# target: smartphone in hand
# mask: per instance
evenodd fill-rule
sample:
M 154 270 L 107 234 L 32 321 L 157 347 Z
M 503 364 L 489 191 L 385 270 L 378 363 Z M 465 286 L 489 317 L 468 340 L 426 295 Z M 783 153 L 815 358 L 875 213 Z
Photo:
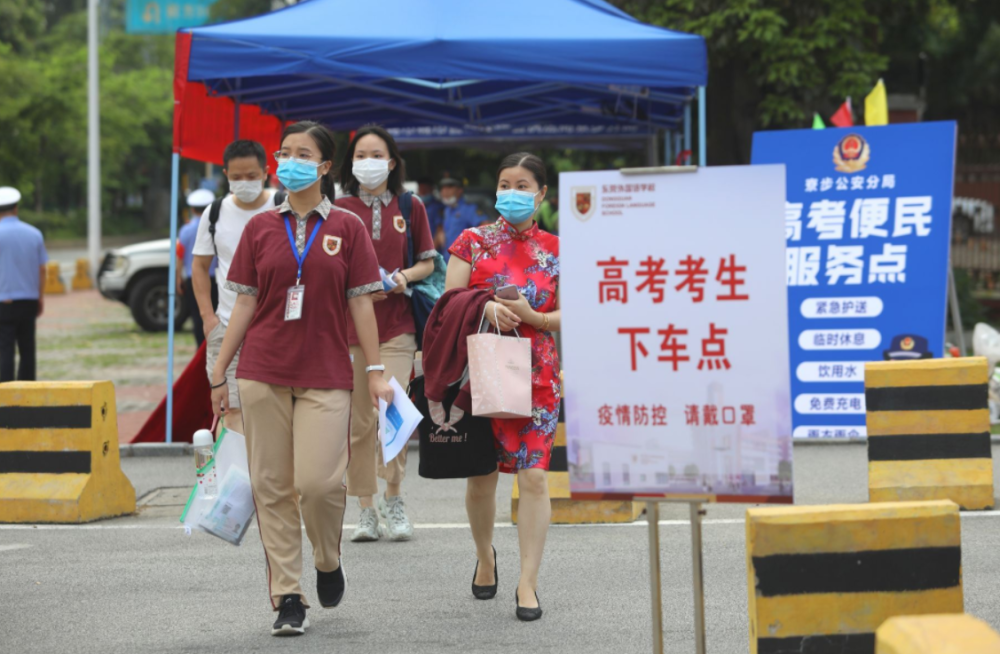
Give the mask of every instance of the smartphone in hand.
M 514 301 L 518 300 L 520 296 L 519 290 L 517 286 L 512 284 L 497 289 L 495 295 L 502 299 Z

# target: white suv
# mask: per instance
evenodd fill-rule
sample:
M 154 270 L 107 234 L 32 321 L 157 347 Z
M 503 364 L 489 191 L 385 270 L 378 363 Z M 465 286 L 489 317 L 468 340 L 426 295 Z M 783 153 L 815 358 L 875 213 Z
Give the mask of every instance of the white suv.
M 121 302 L 129 306 L 135 320 L 142 329 L 153 332 L 167 330 L 168 320 L 168 279 L 170 256 L 170 239 L 163 239 L 133 245 L 113 250 L 105 256 L 98 274 L 98 288 L 104 297 Z M 189 317 L 184 304 L 179 296 L 175 302 L 175 326 L 178 330 Z

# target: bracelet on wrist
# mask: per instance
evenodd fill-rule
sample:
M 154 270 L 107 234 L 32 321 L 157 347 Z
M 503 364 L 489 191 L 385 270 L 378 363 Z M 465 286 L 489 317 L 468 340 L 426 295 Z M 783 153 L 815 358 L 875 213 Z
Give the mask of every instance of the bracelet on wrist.
M 407 275 L 402 271 L 398 272 L 403 278 L 404 279 L 407 286 L 411 285 L 410 284 L 410 281 Z
M 216 385 L 212 385 L 211 388 L 213 390 L 219 389 L 228 384 L 228 378 L 224 377 L 222 382 Z

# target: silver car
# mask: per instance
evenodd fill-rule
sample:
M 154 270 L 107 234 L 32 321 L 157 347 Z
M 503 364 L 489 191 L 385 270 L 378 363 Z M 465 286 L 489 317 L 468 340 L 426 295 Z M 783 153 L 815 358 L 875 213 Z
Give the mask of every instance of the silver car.
M 130 307 L 134 319 L 141 328 L 149 332 L 166 331 L 168 323 L 168 280 L 170 256 L 170 239 L 161 239 L 137 244 L 113 250 L 105 256 L 98 274 L 98 287 L 104 297 L 121 302 Z M 179 296 L 175 301 L 175 326 L 178 330 L 189 317 L 184 303 Z

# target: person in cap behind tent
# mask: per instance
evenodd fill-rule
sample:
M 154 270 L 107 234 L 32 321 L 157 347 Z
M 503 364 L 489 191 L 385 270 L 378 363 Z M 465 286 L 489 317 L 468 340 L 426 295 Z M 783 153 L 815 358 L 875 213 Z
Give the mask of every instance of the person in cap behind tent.
M 194 248 L 201 216 L 205 209 L 215 201 L 215 194 L 206 189 L 199 189 L 188 194 L 187 201 L 192 216 L 178 232 L 177 255 L 183 265 L 178 267 L 178 291 L 192 318 L 194 337 L 199 348 L 205 340 L 203 320 L 197 304 L 192 281 L 192 270 L 194 258 Z M 218 306 L 218 290 L 214 281 L 216 264 L 213 259 L 208 275 L 212 281 L 211 297 L 213 306 Z
M 434 236 L 436 249 L 443 255 L 445 254 L 443 243 L 444 205 L 439 198 L 433 181 L 428 177 L 422 177 L 417 180 L 418 186 L 418 195 L 424 205 L 427 215 L 431 233 Z M 442 235 L 440 239 L 436 236 L 440 231 Z
M 35 339 L 36 321 L 43 313 L 44 303 L 45 268 L 48 258 L 41 232 L 36 228 L 21 222 L 18 217 L 18 205 L 21 199 L 20 191 L 11 187 L 0 187 L 0 383 L 15 381 L 15 348 L 21 356 L 16 379 L 20 381 L 34 381 L 36 377 L 36 343 Z
M 463 183 L 456 178 L 445 178 L 440 183 L 441 200 L 444 206 L 443 229 L 438 231 L 436 235 L 436 246 L 448 250 L 464 230 L 482 225 L 487 222 L 487 217 L 473 204 L 465 201 Z M 446 261 L 451 258 L 450 250 L 444 254 Z

